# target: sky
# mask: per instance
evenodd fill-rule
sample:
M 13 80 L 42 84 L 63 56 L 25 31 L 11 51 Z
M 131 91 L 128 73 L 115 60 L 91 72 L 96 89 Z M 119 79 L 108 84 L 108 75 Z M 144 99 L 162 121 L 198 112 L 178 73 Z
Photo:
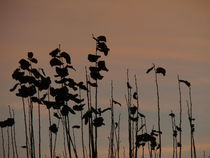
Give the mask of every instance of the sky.
M 85 66 L 90 66 L 87 59 L 88 53 L 95 53 L 95 42 L 92 38 L 92 33 L 96 36 L 104 34 L 107 38 L 107 44 L 110 49 L 109 55 L 105 59 L 109 72 L 103 74 L 105 78 L 99 84 L 99 104 L 104 107 L 109 107 L 110 89 L 110 83 L 112 79 L 114 83 L 114 97 L 122 103 L 122 108 L 116 107 L 116 118 L 121 113 L 121 150 L 125 147 L 127 153 L 128 144 L 127 123 L 127 112 L 125 100 L 126 88 L 126 71 L 129 69 L 131 84 L 134 85 L 134 75 L 137 75 L 140 97 L 140 106 L 141 112 L 145 114 L 148 120 L 149 129 L 156 125 L 157 115 L 154 75 L 144 73 L 153 63 L 166 69 L 166 77 L 159 76 L 160 99 L 162 128 L 163 132 L 163 157 L 172 157 L 171 148 L 172 143 L 170 119 L 168 115 L 172 109 L 178 116 L 179 108 L 179 100 L 177 78 L 178 73 L 181 79 L 190 81 L 192 85 L 193 115 L 196 119 L 195 141 L 196 141 L 198 158 L 202 156 L 204 151 L 210 155 L 210 127 L 209 123 L 210 119 L 210 29 L 210 1 L 206 0 L 152 0 L 148 1 L 144 0 L 108 0 L 104 1 L 98 0 L 91 0 L 87 1 L 77 0 L 62 1 L 50 0 L 41 1 L 15 0 L 8 0 L 6 1 L 0 0 L 0 70 L 1 74 L 0 91 L 1 100 L 0 107 L 0 121 L 8 117 L 8 104 L 15 110 L 17 130 L 17 141 L 20 147 L 24 142 L 23 127 L 23 116 L 21 100 L 15 96 L 15 93 L 10 93 L 9 90 L 15 83 L 11 76 L 13 71 L 18 67 L 18 63 L 21 58 L 25 58 L 28 52 L 32 51 L 39 60 L 39 66 L 44 68 L 47 74 L 52 76 L 54 72 L 48 64 L 50 59 L 49 53 L 60 45 L 62 50 L 71 54 L 72 62 L 77 71 L 71 73 L 78 80 L 84 80 L 85 74 Z M 190 153 L 189 148 L 189 124 L 187 118 L 187 110 L 185 102 L 188 99 L 187 88 L 182 85 L 183 101 L 183 156 L 188 158 Z M 99 154 L 101 158 L 106 157 L 108 148 L 108 139 L 110 127 L 110 114 L 106 114 L 105 122 L 106 126 L 99 130 Z M 47 136 L 47 113 L 46 108 L 42 107 L 43 136 Z M 49 155 L 47 141 L 43 143 L 43 154 Z M 78 143 L 78 150 L 81 150 L 79 131 L 76 136 Z M 62 152 L 62 142 L 57 146 L 59 151 Z M 72 123 L 78 123 L 77 118 L 72 117 Z M 37 125 L 37 118 L 35 115 L 35 125 Z M 2 153 L 0 144 L 0 155 Z M 19 148 L 19 151 L 24 150 Z

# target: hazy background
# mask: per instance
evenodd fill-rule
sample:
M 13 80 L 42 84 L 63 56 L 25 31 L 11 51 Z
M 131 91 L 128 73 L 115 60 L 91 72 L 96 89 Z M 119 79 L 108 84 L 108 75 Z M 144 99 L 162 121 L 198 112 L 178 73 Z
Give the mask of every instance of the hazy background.
M 110 81 L 114 81 L 114 97 L 123 104 L 122 108 L 116 107 L 117 116 L 121 112 L 121 148 L 126 147 L 126 155 L 128 155 L 127 128 L 127 117 L 126 106 L 124 96 L 126 93 L 126 69 L 129 68 L 131 82 L 132 86 L 134 82 L 134 73 L 138 77 L 140 96 L 140 107 L 142 111 L 147 117 L 148 128 L 151 130 L 153 125 L 157 128 L 155 125 L 157 121 L 156 109 L 156 100 L 154 78 L 154 74 L 145 74 L 146 70 L 154 63 L 158 66 L 166 67 L 167 73 L 165 77 L 159 76 L 161 112 L 161 117 L 163 133 L 163 157 L 167 157 L 172 156 L 171 149 L 172 144 L 170 119 L 168 115 L 172 109 L 178 114 L 179 107 L 177 77 L 179 73 L 180 78 L 188 80 L 192 83 L 192 95 L 194 112 L 196 126 L 195 137 L 197 149 L 197 157 L 201 157 L 205 149 L 209 155 L 210 147 L 210 64 L 210 1 L 206 0 L 175 0 L 152 0 L 148 1 L 144 0 L 134 0 L 130 1 L 126 0 L 91 0 L 87 1 L 73 0 L 64 1 L 48 0 L 43 1 L 39 0 L 35 1 L 23 0 L 0 0 L 0 70 L 1 74 L 0 91 L 1 102 L 0 105 L 0 121 L 8 117 L 8 105 L 15 109 L 19 151 L 25 156 L 24 149 L 19 148 L 24 144 L 22 106 L 20 98 L 17 98 L 14 93 L 10 93 L 9 90 L 15 83 L 12 79 L 11 74 L 18 65 L 19 60 L 27 55 L 27 52 L 32 51 L 39 60 L 39 66 L 44 68 L 47 74 L 52 76 L 53 71 L 48 64 L 50 59 L 49 52 L 56 48 L 61 44 L 61 49 L 71 54 L 73 66 L 78 70 L 72 74 L 78 80 L 84 80 L 85 73 L 84 67 L 89 65 L 87 55 L 95 52 L 95 41 L 92 39 L 91 34 L 100 35 L 106 35 L 110 52 L 106 59 L 106 64 L 110 71 L 104 74 L 105 76 L 99 87 L 99 106 L 104 107 L 109 107 L 110 87 Z M 187 111 L 185 100 L 188 99 L 186 86 L 182 86 L 183 96 L 183 157 L 189 157 L 190 133 L 187 117 Z M 106 157 L 108 150 L 108 139 L 110 127 L 109 113 L 107 113 L 105 119 L 106 126 L 99 129 L 99 154 L 102 158 Z M 42 145 L 43 154 L 48 155 L 48 121 L 46 108 L 42 106 L 42 136 L 46 138 Z M 58 149 L 59 153 L 63 151 L 62 140 L 62 135 L 59 135 Z M 78 149 L 80 147 L 80 133 L 77 132 Z M 73 124 L 79 123 L 77 117 L 72 117 Z M 1 145 L 1 138 L 0 141 L 0 153 L 2 156 Z M 37 110 L 35 105 L 35 115 Z M 37 126 L 36 120 L 34 125 Z

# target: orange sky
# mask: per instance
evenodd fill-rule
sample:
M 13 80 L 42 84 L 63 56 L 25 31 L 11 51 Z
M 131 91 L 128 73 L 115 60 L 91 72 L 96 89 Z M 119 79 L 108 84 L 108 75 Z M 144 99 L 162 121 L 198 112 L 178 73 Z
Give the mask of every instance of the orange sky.
M 143 0 L 134 0 L 130 1 L 126 0 L 91 0 L 87 1 L 77 0 L 59 1 L 53 0 L 37 1 L 19 0 L 0 1 L 0 70 L 1 74 L 0 91 L 1 100 L 0 107 L 0 120 L 7 117 L 7 105 L 10 105 L 17 110 L 18 123 L 22 128 L 22 118 L 21 109 L 16 107 L 22 105 L 13 93 L 9 93 L 9 89 L 13 86 L 14 82 L 11 77 L 12 72 L 17 66 L 19 61 L 22 57 L 26 57 L 27 51 L 33 51 L 39 60 L 41 67 L 46 68 L 48 74 L 52 72 L 46 64 L 50 61 L 49 52 L 54 49 L 60 44 L 62 49 L 71 53 L 73 64 L 80 73 L 77 76 L 79 80 L 84 78 L 84 66 L 88 65 L 87 58 L 88 53 L 94 52 L 95 43 L 91 38 L 91 34 L 100 35 L 106 35 L 108 40 L 108 45 L 111 50 L 109 55 L 106 59 L 109 72 L 104 74 L 104 80 L 99 90 L 99 94 L 101 98 L 101 104 L 109 105 L 109 91 L 110 80 L 114 80 L 116 98 L 125 104 L 124 96 L 126 92 L 126 69 L 129 68 L 131 77 L 136 73 L 140 84 L 142 110 L 148 116 L 151 126 L 155 124 L 156 114 L 156 103 L 154 81 L 153 75 L 149 75 L 145 74 L 146 69 L 150 67 L 152 63 L 167 68 L 167 73 L 166 77 L 160 77 L 160 94 L 162 110 L 162 120 L 167 124 L 162 126 L 165 131 L 170 130 L 170 120 L 167 115 L 172 109 L 178 113 L 178 93 L 176 77 L 178 73 L 182 78 L 190 81 L 192 85 L 194 112 L 196 119 L 196 131 L 195 138 L 199 146 L 198 155 L 202 155 L 203 150 L 210 151 L 209 141 L 210 139 L 210 128 L 209 124 L 210 116 L 210 35 L 210 1 L 208 0 Z M 189 130 L 187 117 L 185 119 L 186 128 L 183 134 L 185 136 L 184 143 L 187 147 L 189 143 Z M 171 142 L 170 133 L 163 138 L 166 148 L 171 145 L 166 143 Z M 126 136 L 127 128 L 127 124 L 123 125 L 122 131 Z M 107 150 L 107 140 L 99 148 Z M 127 138 L 122 139 L 122 147 L 127 145 Z M 117 110 L 126 116 L 125 108 Z M 187 99 L 186 91 L 183 87 L 184 99 Z M 186 105 L 184 105 L 184 114 L 186 117 Z M 127 118 L 123 116 L 125 122 Z M 184 156 L 188 156 L 188 151 Z M 45 115 L 42 116 L 44 121 Z M 47 154 L 47 146 L 45 149 Z

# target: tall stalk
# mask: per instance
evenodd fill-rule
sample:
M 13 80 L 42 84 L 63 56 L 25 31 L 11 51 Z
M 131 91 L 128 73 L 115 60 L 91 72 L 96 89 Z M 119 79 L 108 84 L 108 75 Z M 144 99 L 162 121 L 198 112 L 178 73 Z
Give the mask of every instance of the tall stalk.
M 114 150 L 113 152 L 114 146 L 114 129 L 115 131 L 114 126 L 114 115 L 113 100 L 113 81 L 111 81 L 111 126 L 110 141 L 110 158 L 114 158 Z
M 13 127 L 10 127 L 10 134 L 11 138 L 12 152 L 12 157 L 15 158 L 15 149 L 14 143 L 14 139 L 13 135 L 14 137 L 13 132 Z M 10 106 L 8 106 L 9 108 L 9 112 L 10 118 L 12 118 L 12 114 Z
M 179 93 L 179 97 L 180 111 L 180 117 L 179 128 L 182 129 L 182 103 L 181 92 L 181 88 L 179 80 L 181 80 L 179 78 L 179 74 L 177 77 L 178 81 Z M 179 151 L 179 158 L 181 158 L 182 146 L 182 130 L 179 130 L 179 144 L 180 142 Z
M 88 136 L 89 140 L 88 138 L 89 144 L 89 158 L 93 157 L 92 156 L 92 149 L 91 151 L 92 147 L 92 136 L 91 132 L 92 134 L 91 130 L 92 132 L 91 127 L 92 120 L 90 119 L 88 122 Z M 87 67 L 85 67 L 86 79 L 87 94 L 86 92 L 87 97 L 88 109 L 89 111 L 90 109 L 90 105 L 91 107 L 90 100 L 90 96 L 89 98 L 90 92 L 90 87 L 89 89 L 90 86 L 88 84 L 88 80 Z
M 129 77 L 128 73 L 129 73 L 127 69 L 127 92 L 128 98 L 126 98 L 126 100 L 128 111 L 128 130 L 129 138 L 128 136 L 129 142 L 129 158 L 130 158 L 134 157 L 132 155 L 132 144 L 131 140 L 132 142 L 131 135 L 131 127 L 130 112 L 129 110 L 131 106 L 130 100 L 131 96 L 131 90 L 129 89 L 132 89 L 128 86 L 129 84 Z
M 83 112 L 82 109 L 80 113 L 81 125 L 81 138 L 82 148 L 83 158 L 85 158 L 85 150 L 84 147 L 85 149 L 84 144 L 84 133 L 83 126 L 83 122 L 82 115 L 83 117 Z M 79 87 L 79 97 L 81 100 L 81 90 Z
M 39 132 L 38 130 L 39 136 L 38 134 L 39 140 L 39 158 L 41 158 L 41 121 L 40 116 L 41 118 L 40 113 L 40 105 L 38 102 L 38 128 Z M 38 99 L 40 99 L 39 93 L 39 89 L 38 92 Z
M 189 94 L 190 108 L 190 117 L 189 118 L 191 130 L 190 132 L 191 136 L 191 151 L 193 151 L 194 158 L 196 158 L 196 149 L 194 139 L 194 124 L 192 123 L 193 119 L 193 115 L 192 102 L 191 91 L 191 87 L 189 87 Z
M 27 158 L 29 158 L 29 153 L 28 149 L 29 149 L 28 137 L 27 126 L 26 115 L 26 111 L 24 99 L 22 96 L 23 110 L 24 114 L 24 118 L 25 132 L 25 137 L 26 141 L 25 139 L 26 143 L 26 150 Z
M 1 130 L 2 142 L 2 148 L 3 154 L 3 158 L 6 158 L 5 153 L 4 139 L 4 137 L 3 128 L 1 126 Z
M 155 66 L 154 68 L 155 72 L 155 82 L 156 86 L 157 100 L 158 115 L 158 131 L 162 131 L 161 130 L 160 123 L 160 106 L 159 91 L 158 80 Z M 159 158 L 161 158 L 161 149 L 162 151 L 161 142 L 161 133 L 159 132 L 159 146 L 160 144 L 159 153 Z
M 135 80 L 136 93 L 137 99 L 136 97 L 137 108 L 137 116 L 138 118 L 139 108 L 139 102 L 138 91 L 138 87 L 136 75 L 134 76 Z M 136 121 L 135 137 L 135 142 L 138 134 L 138 121 Z M 138 148 L 136 144 L 135 146 L 135 158 L 137 158 L 138 154 Z

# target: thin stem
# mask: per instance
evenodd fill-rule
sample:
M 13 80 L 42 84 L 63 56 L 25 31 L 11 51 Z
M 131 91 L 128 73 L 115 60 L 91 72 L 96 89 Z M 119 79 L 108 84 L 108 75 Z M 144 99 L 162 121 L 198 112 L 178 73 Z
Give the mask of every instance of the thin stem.
M 56 152 L 55 152 L 57 140 L 57 132 L 55 135 L 55 138 L 53 150 L 53 158 L 57 157 L 56 156 Z M 57 127 L 59 128 L 60 123 L 60 119 L 59 118 Z
M 4 141 L 4 137 L 3 128 L 1 128 L 2 141 L 2 146 L 3 154 L 3 158 L 7 158 L 5 156 L 5 150 Z
M 12 148 L 12 152 L 13 156 L 11 157 L 15 158 L 15 151 L 14 144 L 13 133 L 13 129 L 11 126 L 10 128 L 11 142 Z M 8 106 L 9 108 L 9 113 L 11 119 L 12 117 L 12 115 L 10 106 Z M 13 119 L 14 119 L 14 118 L 13 117 Z
M 16 139 L 16 135 L 15 124 L 13 126 L 13 132 L 14 142 L 16 155 L 17 158 L 19 157 L 17 147 Z M 13 117 L 15 121 L 15 115 L 14 110 L 12 110 L 13 114 Z
M 129 139 L 128 137 L 129 141 L 129 158 L 132 158 L 132 149 L 131 134 L 131 127 L 130 112 L 129 110 L 130 106 L 130 91 L 128 85 L 127 87 L 128 99 L 126 99 L 127 103 L 128 113 L 128 129 Z M 128 73 L 129 73 L 127 69 L 127 84 L 129 84 L 129 77 Z
M 27 129 L 26 115 L 26 111 L 25 107 L 24 98 L 22 98 L 23 107 L 24 117 L 25 130 L 25 134 L 26 140 L 25 139 L 26 143 L 26 148 L 27 158 L 29 158 L 29 153 L 28 149 L 29 147 L 28 140 L 28 136 L 27 132 L 28 134 Z
M 38 102 L 38 128 L 39 132 L 38 130 L 39 134 L 39 158 L 41 158 L 41 121 L 40 116 L 41 118 L 40 113 L 40 105 Z M 40 99 L 39 93 L 39 89 L 38 92 L 38 98 Z
M 7 127 L 7 131 L 8 143 L 7 141 L 8 145 L 8 158 L 10 158 L 10 138 L 9 131 L 9 127 Z
M 87 67 L 85 67 L 86 81 L 87 92 L 86 93 L 87 97 L 86 95 L 87 98 L 88 108 L 89 111 L 90 109 L 90 102 L 89 93 L 88 78 L 87 71 Z M 88 136 L 89 140 L 88 138 L 89 144 L 89 158 L 91 158 L 91 128 L 90 119 L 88 122 L 88 129 L 89 133 L 88 131 Z
M 177 76 L 178 82 L 179 92 L 179 96 L 180 110 L 180 119 L 179 126 L 182 130 L 182 102 L 181 93 L 181 89 L 179 79 L 179 75 Z M 180 129 L 179 134 L 179 141 L 180 145 L 179 150 L 179 158 L 181 158 L 182 146 L 182 132 Z
M 139 108 L 139 100 L 138 91 L 138 87 L 136 75 L 134 76 L 135 80 L 136 92 L 137 96 L 136 94 L 137 98 L 136 102 L 137 104 L 137 116 L 138 118 Z M 138 133 L 138 121 L 136 121 L 135 137 L 135 141 L 136 140 Z M 137 158 L 138 154 L 138 148 L 136 144 L 135 149 L 135 158 Z
M 114 115 L 113 100 L 113 81 L 111 81 L 111 130 L 110 141 L 110 145 L 111 149 L 110 154 L 111 156 L 109 157 L 114 158 L 114 153 L 113 149 L 114 145 Z
M 160 125 L 160 108 L 159 93 L 158 81 L 157 77 L 156 68 L 154 68 L 155 72 L 155 80 L 156 88 L 157 96 L 157 100 L 158 114 L 158 131 L 162 131 L 161 130 Z M 161 149 L 162 151 L 161 146 L 161 133 L 159 132 L 159 146 L 160 144 L 159 153 L 159 158 L 161 158 Z

